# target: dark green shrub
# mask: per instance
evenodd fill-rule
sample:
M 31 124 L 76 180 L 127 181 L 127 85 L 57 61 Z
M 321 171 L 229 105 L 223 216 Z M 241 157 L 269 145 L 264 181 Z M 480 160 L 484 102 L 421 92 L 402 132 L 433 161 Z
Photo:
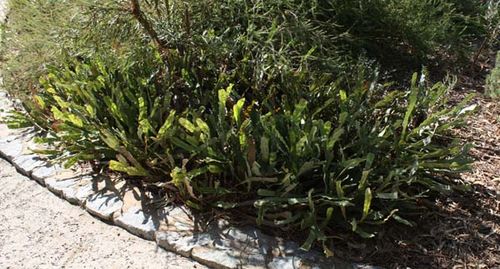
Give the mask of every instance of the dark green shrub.
M 385 62 L 395 61 L 399 65 L 404 59 L 424 61 L 441 57 L 464 57 L 466 52 L 470 52 L 471 46 L 470 42 L 476 38 L 484 35 L 484 28 L 481 24 L 479 15 L 483 7 L 476 1 L 427 0 L 421 1 L 392 0 L 356 1 L 343 0 L 341 1 L 331 1 L 332 15 L 338 18 L 337 23 L 343 26 L 344 30 L 349 32 L 352 39 L 349 45 L 360 51 L 366 50 L 370 56 L 375 57 L 379 60 Z
M 241 75 L 253 80 L 259 73 L 261 67 L 268 76 L 275 67 L 288 68 L 296 68 L 302 61 L 295 61 L 310 52 L 307 61 L 308 66 L 313 63 L 315 68 L 319 66 L 327 73 L 337 74 L 343 71 L 350 72 L 349 65 L 362 53 L 383 63 L 386 68 L 404 65 L 411 61 L 420 68 L 419 64 L 446 59 L 463 60 L 472 49 L 472 41 L 486 35 L 486 28 L 483 24 L 482 18 L 487 5 L 475 1 L 433 0 L 418 1 L 384 0 L 299 1 L 295 0 L 279 1 L 253 1 L 239 0 L 218 2 L 216 5 L 210 1 L 199 1 L 191 2 L 187 5 L 181 2 L 169 1 L 170 8 L 160 3 L 150 10 L 146 4 L 143 10 L 158 33 L 165 41 L 167 47 L 184 51 L 195 61 L 201 58 L 196 53 L 201 47 L 206 54 L 202 58 L 217 66 L 226 64 L 228 70 L 241 67 L 234 72 L 256 71 Z M 249 54 L 260 60 L 248 70 L 245 64 L 245 56 Z M 211 46 L 217 46 L 218 50 L 211 50 Z M 232 55 L 229 60 L 224 55 Z
M 280 98 L 285 92 L 292 105 L 302 98 L 304 90 L 316 81 L 332 81 L 352 79 L 359 55 L 366 55 L 369 61 L 374 59 L 382 63 L 384 69 L 405 65 L 409 60 L 417 64 L 417 68 L 428 59 L 457 58 L 471 49 L 471 40 L 485 35 L 485 28 L 480 22 L 485 15 L 486 5 L 477 1 L 436 0 L 416 1 L 375 0 L 371 1 L 310 1 L 288 0 L 255 1 L 239 0 L 214 3 L 210 1 L 141 1 L 143 14 L 169 53 L 169 75 L 171 79 L 166 87 L 185 101 L 189 100 L 187 92 L 195 91 L 199 94 L 235 82 L 236 91 L 252 99 Z M 43 0 L 31 1 L 12 1 L 9 19 L 6 25 L 6 41 L 9 45 L 3 55 L 7 59 L 3 73 L 6 86 L 14 94 L 30 93 L 37 90 L 38 77 L 47 71 L 46 66 L 61 66 L 77 57 L 87 58 L 99 55 L 103 57 L 110 52 L 111 57 L 130 57 L 136 46 L 144 46 L 150 36 L 140 34 L 140 27 L 130 12 L 130 1 L 102 1 L 80 0 L 55 1 Z M 410 65 L 404 69 L 416 69 Z M 194 101 L 195 106 L 201 105 Z

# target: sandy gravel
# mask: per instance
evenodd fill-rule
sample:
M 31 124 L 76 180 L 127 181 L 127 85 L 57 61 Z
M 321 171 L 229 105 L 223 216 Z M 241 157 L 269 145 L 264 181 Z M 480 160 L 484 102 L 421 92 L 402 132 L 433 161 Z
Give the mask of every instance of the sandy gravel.
M 206 268 L 198 263 L 156 247 L 155 243 L 135 236 L 118 227 L 106 224 L 88 214 L 81 208 L 72 205 L 56 196 L 35 182 L 21 175 L 5 160 L 0 159 L 0 268 L 129 268 Z

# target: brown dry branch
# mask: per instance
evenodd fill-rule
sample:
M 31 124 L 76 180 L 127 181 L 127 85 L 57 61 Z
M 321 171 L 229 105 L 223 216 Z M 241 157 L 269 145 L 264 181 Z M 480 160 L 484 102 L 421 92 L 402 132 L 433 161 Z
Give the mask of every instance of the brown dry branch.
M 141 6 L 139 0 L 130 0 L 131 8 L 131 12 L 134 17 L 140 24 L 143 28 L 147 34 L 152 40 L 160 53 L 162 58 L 164 62 L 168 68 L 168 64 L 170 57 L 170 53 L 168 48 L 163 40 L 159 36 L 159 35 L 154 28 L 151 23 L 142 11 Z

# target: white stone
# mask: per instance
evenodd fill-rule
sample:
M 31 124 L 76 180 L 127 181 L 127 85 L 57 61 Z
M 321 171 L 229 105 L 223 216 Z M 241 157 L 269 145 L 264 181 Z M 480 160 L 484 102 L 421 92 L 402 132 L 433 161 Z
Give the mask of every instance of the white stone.
M 199 262 L 214 268 L 265 268 L 266 264 L 266 255 L 268 247 L 266 243 L 261 243 L 266 239 L 257 229 L 248 229 L 244 231 L 234 228 L 226 230 L 222 232 L 217 229 L 202 233 L 193 231 L 193 226 L 185 224 L 177 225 L 177 221 L 175 215 L 167 217 L 169 225 L 165 230 L 156 233 L 156 239 L 159 245 L 167 249 L 188 257 L 190 256 Z M 263 238 L 258 237 L 263 236 Z
M 28 175 L 36 168 L 39 167 L 46 165 L 46 162 L 43 160 L 38 156 L 33 154 L 28 154 L 30 155 L 22 155 L 17 157 L 12 160 L 13 163 L 23 174 Z
M 0 143 L 3 142 L 7 141 L 7 139 L 17 133 L 16 132 L 14 129 L 7 128 L 9 127 L 5 124 L 0 123 Z
M 115 224 L 126 229 L 128 231 L 132 233 L 140 236 L 149 240 L 153 240 L 156 232 L 158 228 L 158 224 L 155 224 L 152 216 L 147 216 L 141 208 L 137 207 L 131 207 L 128 211 L 124 212 L 118 217 L 115 220 Z
M 91 180 L 85 179 L 81 179 L 78 183 L 62 190 L 62 196 L 71 203 L 81 205 L 83 205 L 89 196 L 90 196 L 94 193 Z
M 17 139 L 12 139 L 14 140 L 7 141 L 3 143 L 0 143 L 0 153 L 7 159 L 11 161 L 13 159 L 17 157 L 22 155 L 23 150 L 23 146 L 22 141 Z
M 48 189 L 53 192 L 59 195 L 62 195 L 64 189 L 71 188 L 78 184 L 79 179 L 75 178 L 64 179 L 64 180 L 53 178 L 47 178 L 46 180 L 45 178 L 45 183 Z
M 240 249 L 231 248 L 231 243 L 227 240 L 215 240 L 213 245 L 207 245 L 197 246 L 193 248 L 191 255 L 196 261 L 215 268 L 237 268 L 258 269 L 262 269 L 266 268 L 266 257 L 260 253 L 255 249 L 251 247 Z
M 17 136 L 12 134 L 11 135 L 9 131 L 9 134 L 2 135 L 0 138 L 0 145 L 2 145 L 16 139 Z M 2 125 L 2 129 L 7 128 L 9 130 L 7 126 L 3 124 L 0 124 L 1 127 Z
M 51 165 L 45 165 L 43 166 L 37 167 L 33 170 L 31 174 L 32 178 L 39 182 L 40 184 L 45 185 L 45 179 L 53 176 L 57 173 L 57 169 L 60 169 L 60 167 Z
M 251 266 L 248 266 L 241 261 L 236 257 L 232 255 L 232 251 L 229 249 L 221 249 L 197 246 L 193 248 L 192 253 L 193 259 L 203 264 L 213 268 L 220 269 L 226 269 L 247 268 L 251 268 Z M 265 268 L 264 266 L 260 268 Z
M 319 252 L 313 251 L 308 251 L 298 250 L 292 255 L 286 256 L 282 256 L 274 257 L 271 262 L 268 263 L 267 268 L 272 269 L 294 269 L 298 268 L 303 269 L 358 269 L 364 268 L 377 269 L 370 267 L 357 267 L 355 264 L 346 262 L 335 258 L 327 258 Z M 295 243 L 289 241 L 290 245 L 295 245 Z
M 210 235 L 206 233 L 198 233 L 194 234 L 190 231 L 179 232 L 175 231 L 169 231 L 165 232 L 161 231 L 156 233 L 156 240 L 159 245 L 164 248 L 168 250 L 173 251 L 177 253 L 186 257 L 190 257 L 192 251 L 194 247 L 208 244 L 213 241 Z
M 100 218 L 107 220 L 112 220 L 113 214 L 117 211 L 121 209 L 123 203 L 119 197 L 115 193 L 111 192 L 107 192 L 103 193 L 100 193 L 89 196 L 85 202 L 85 206 L 88 212 Z
M 272 260 L 267 266 L 269 269 L 292 269 L 301 268 L 302 264 L 302 260 L 300 258 L 292 256 L 287 256 L 289 257 L 277 257 Z
M 192 251 L 192 257 L 197 260 L 207 265 L 218 268 L 266 268 L 266 256 L 271 255 L 268 236 L 263 235 L 258 229 L 248 227 L 244 229 L 240 229 L 232 227 L 225 229 L 221 232 L 217 229 L 220 227 L 210 227 L 209 233 L 214 235 L 211 243 L 195 247 Z
M 269 236 L 262 234 L 262 232 L 255 228 L 250 227 L 246 227 L 242 229 L 233 227 L 229 227 L 231 228 L 224 229 L 222 233 L 226 239 L 230 242 L 233 248 L 252 248 L 256 250 L 254 251 L 260 253 L 263 255 L 267 255 L 271 247 L 270 244 L 271 239 Z

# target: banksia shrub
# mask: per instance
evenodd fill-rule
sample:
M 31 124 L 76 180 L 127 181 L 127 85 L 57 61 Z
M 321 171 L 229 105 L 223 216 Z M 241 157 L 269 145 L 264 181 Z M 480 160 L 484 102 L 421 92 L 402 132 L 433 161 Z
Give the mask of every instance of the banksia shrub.
M 462 124 L 464 118 L 475 109 L 467 104 L 470 98 L 454 106 L 447 105 L 446 95 L 453 83 L 428 84 L 424 74 L 415 74 L 406 86 L 381 84 L 370 64 L 358 64 L 356 55 L 363 50 L 370 51 L 368 60 L 382 56 L 377 49 L 386 45 L 395 51 L 402 49 L 419 59 L 437 55 L 438 47 L 459 41 L 462 27 L 462 13 L 455 13 L 453 1 L 372 1 L 363 6 L 360 1 L 247 1 L 142 1 L 104 1 L 104 6 L 89 5 L 87 22 L 95 32 L 85 27 L 84 39 L 75 38 L 75 45 L 60 61 L 47 66 L 36 87 L 23 101 L 27 113 L 15 113 L 9 122 L 12 127 L 35 125 L 46 134 L 40 141 L 52 144 L 56 149 L 43 152 L 70 166 L 78 161 L 90 161 L 167 194 L 165 199 L 181 202 L 195 209 L 235 210 L 252 218 L 260 225 L 305 231 L 309 235 L 302 246 L 307 249 L 316 243 L 322 244 L 328 254 L 328 241 L 339 231 L 351 231 L 365 238 L 372 238 L 384 223 L 392 221 L 413 225 L 408 215 L 418 209 L 417 202 L 461 188 L 452 175 L 468 169 L 467 146 L 452 137 L 450 130 Z M 386 22 L 364 25 L 361 20 L 350 22 L 346 16 L 352 11 L 368 17 L 373 9 L 392 18 L 370 17 L 367 21 L 390 20 L 392 28 L 385 28 Z M 409 20 L 403 20 L 398 16 L 416 7 L 419 12 Z M 113 38 L 103 41 L 100 34 L 108 28 L 115 29 Z M 83 40 L 102 40 L 96 48 L 89 47 Z M 427 24 L 438 26 L 433 34 Z M 360 48 L 349 49 L 351 44 L 358 44 Z M 430 7 L 435 8 L 428 13 L 422 11 Z M 440 14 L 446 18 L 441 25 Z M 389 39 L 379 39 L 389 33 Z
M 53 71 L 42 83 L 44 92 L 35 96 L 30 116 L 44 115 L 50 135 L 46 142 L 52 142 L 65 153 L 62 157 L 69 165 L 79 160 L 99 160 L 113 170 L 122 172 L 129 176 L 142 179 L 144 183 L 176 189 L 181 200 L 195 209 L 214 208 L 238 210 L 254 217 L 258 224 L 308 230 L 310 235 L 303 247 L 308 248 L 317 240 L 326 243 L 329 234 L 338 229 L 349 229 L 363 237 L 373 237 L 381 224 L 392 219 L 411 226 L 411 220 L 405 219 L 405 215 L 415 211 L 416 202 L 439 193 L 448 193 L 461 186 L 449 179 L 453 174 L 468 169 L 467 146 L 450 137 L 449 130 L 463 123 L 463 118 L 475 108 L 465 106 L 469 99 L 454 107 L 447 107 L 445 95 L 450 87 L 440 83 L 429 87 L 415 75 L 408 89 L 391 90 L 375 82 L 361 81 L 348 92 L 332 84 L 328 99 L 319 106 L 302 98 L 292 109 L 268 110 L 238 94 L 232 85 L 204 97 L 211 106 L 176 110 L 169 105 L 173 98 L 155 90 L 153 84 L 137 75 L 131 76 L 131 69 L 109 70 L 101 61 L 78 64 L 70 69 Z

